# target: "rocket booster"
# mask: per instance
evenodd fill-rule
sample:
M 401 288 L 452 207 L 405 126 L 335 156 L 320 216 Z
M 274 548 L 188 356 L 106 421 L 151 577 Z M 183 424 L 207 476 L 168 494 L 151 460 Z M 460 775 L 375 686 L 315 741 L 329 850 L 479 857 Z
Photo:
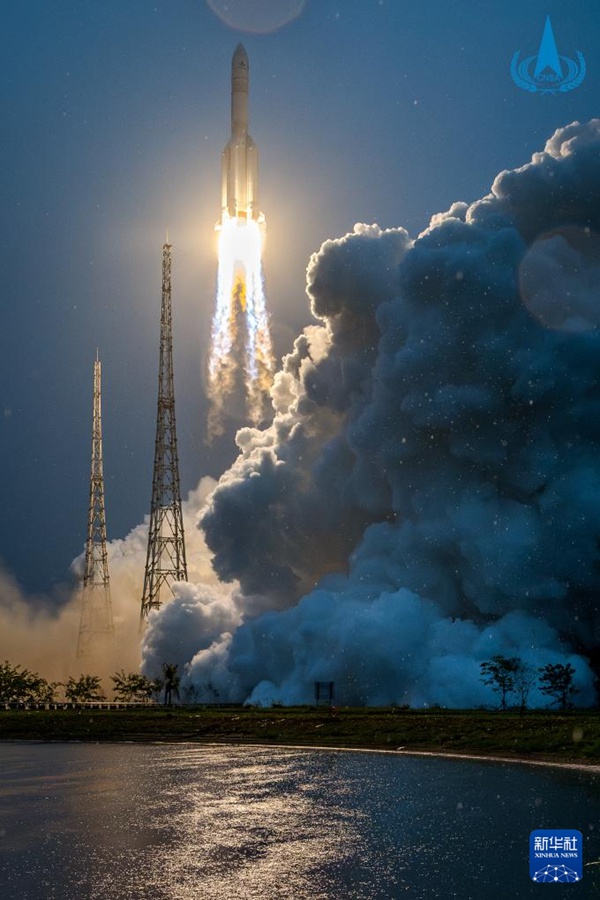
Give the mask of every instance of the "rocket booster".
M 248 131 L 249 62 L 245 47 L 239 43 L 232 58 L 231 109 L 231 137 L 223 152 L 222 161 L 222 220 L 228 216 L 243 220 L 259 220 L 261 216 L 258 205 L 258 150 Z

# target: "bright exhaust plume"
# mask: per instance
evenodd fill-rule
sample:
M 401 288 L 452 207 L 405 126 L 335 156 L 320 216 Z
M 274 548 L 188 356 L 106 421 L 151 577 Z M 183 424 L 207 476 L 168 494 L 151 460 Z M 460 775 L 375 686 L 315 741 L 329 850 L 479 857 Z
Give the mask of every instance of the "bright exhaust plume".
M 262 252 L 264 240 L 264 219 L 256 220 L 224 216 L 219 226 L 218 267 L 216 302 L 211 331 L 211 344 L 208 367 L 209 397 L 211 401 L 210 433 L 222 432 L 223 420 L 235 395 L 242 393 L 246 416 L 256 425 L 264 416 L 265 404 L 272 381 L 275 363 L 268 321 L 262 271 Z

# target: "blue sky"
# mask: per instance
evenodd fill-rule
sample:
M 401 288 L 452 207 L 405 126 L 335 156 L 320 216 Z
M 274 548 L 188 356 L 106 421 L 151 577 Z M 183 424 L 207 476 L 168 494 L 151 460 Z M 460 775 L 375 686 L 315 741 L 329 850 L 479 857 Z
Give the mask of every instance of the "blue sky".
M 206 447 L 203 373 L 214 293 L 216 221 L 220 211 L 220 155 L 229 135 L 229 60 L 238 41 L 244 41 L 251 66 L 250 124 L 260 151 L 261 206 L 268 222 L 267 289 L 278 353 L 285 352 L 310 315 L 304 289 L 306 261 L 326 238 L 342 236 L 358 221 L 406 227 L 414 236 L 455 200 L 472 201 L 486 193 L 499 170 L 525 164 L 558 126 L 597 115 L 600 27 L 594 0 L 496 3 L 443 0 L 411 5 L 400 0 L 308 0 L 300 17 L 275 33 L 256 35 L 227 27 L 202 0 L 24 0 L 3 6 L 0 171 L 3 324 L 0 333 L 0 560 L 28 591 L 49 591 L 67 578 L 70 561 L 81 551 L 85 539 L 90 449 L 92 368 L 97 346 L 103 363 L 106 497 L 109 537 L 122 537 L 149 512 L 155 416 L 161 250 L 167 226 L 174 249 L 175 372 L 182 489 L 185 495 L 204 474 L 219 475 L 235 456 L 231 437 L 211 449 Z M 583 51 L 588 69 L 584 84 L 572 92 L 547 96 L 526 93 L 513 85 L 509 70 L 512 53 L 535 54 L 549 12 L 561 54 Z

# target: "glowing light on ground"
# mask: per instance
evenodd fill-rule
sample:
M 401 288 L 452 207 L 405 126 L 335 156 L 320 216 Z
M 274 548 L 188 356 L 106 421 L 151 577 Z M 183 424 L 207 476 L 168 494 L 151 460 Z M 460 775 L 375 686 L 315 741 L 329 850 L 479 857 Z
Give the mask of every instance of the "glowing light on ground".
M 209 431 L 213 434 L 222 431 L 223 418 L 228 408 L 228 401 L 238 393 L 243 393 L 246 414 L 252 422 L 257 423 L 264 417 L 266 400 L 272 382 L 275 363 L 271 341 L 262 272 L 262 257 L 264 222 L 226 216 L 219 226 L 217 293 L 211 333 L 211 346 L 208 365 L 208 381 L 211 412 L 209 419 Z

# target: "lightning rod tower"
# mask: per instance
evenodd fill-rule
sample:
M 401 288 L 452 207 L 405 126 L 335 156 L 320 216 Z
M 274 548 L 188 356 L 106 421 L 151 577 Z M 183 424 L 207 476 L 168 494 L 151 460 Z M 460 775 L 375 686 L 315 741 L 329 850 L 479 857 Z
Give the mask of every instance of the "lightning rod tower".
M 98 637 L 114 635 L 107 554 L 103 467 L 101 400 L 101 366 L 97 351 L 94 366 L 92 451 L 91 464 L 90 491 L 85 559 L 82 587 L 81 615 L 77 651 L 78 658 L 94 651 Z
M 159 376 L 156 433 L 151 507 L 144 584 L 141 606 L 141 622 L 145 619 L 151 610 L 161 605 L 161 590 L 176 581 L 187 580 L 187 570 L 181 502 L 176 431 L 172 341 L 171 275 L 171 246 L 168 241 L 163 245 L 162 268 L 162 293 L 160 331 Z

